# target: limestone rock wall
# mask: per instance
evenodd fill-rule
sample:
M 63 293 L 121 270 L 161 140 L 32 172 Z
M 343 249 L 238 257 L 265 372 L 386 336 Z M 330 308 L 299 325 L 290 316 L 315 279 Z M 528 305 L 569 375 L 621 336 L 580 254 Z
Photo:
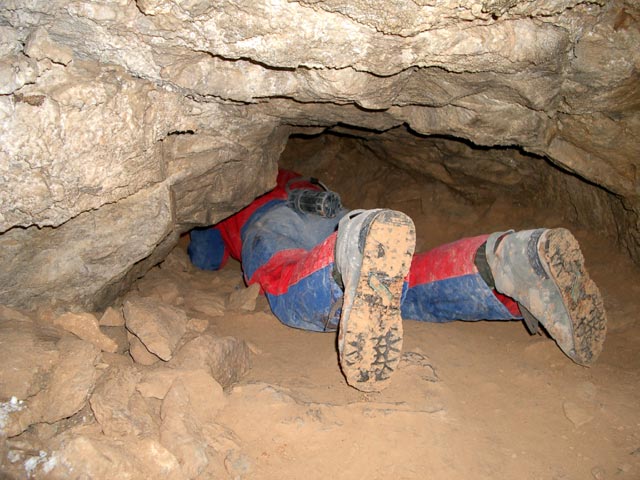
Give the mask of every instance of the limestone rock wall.
M 419 134 L 453 136 L 484 146 L 515 146 L 543 157 L 614 195 L 624 206 L 616 220 L 619 237 L 636 260 L 640 260 L 639 117 L 640 12 L 635 1 L 535 0 L 524 2 L 490 0 L 373 2 L 334 0 L 250 0 L 211 2 L 199 0 L 29 0 L 5 0 L 0 15 L 0 302 L 29 308 L 53 300 L 98 309 L 161 258 L 184 230 L 221 220 L 273 185 L 277 161 L 290 132 L 299 127 L 331 128 L 342 124 L 381 132 L 403 124 Z M 425 158 L 424 171 L 433 170 Z

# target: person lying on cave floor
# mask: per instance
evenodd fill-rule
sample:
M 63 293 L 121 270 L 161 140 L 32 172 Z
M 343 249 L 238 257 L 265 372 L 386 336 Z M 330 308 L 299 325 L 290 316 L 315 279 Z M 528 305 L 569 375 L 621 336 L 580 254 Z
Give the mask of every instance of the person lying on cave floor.
M 317 180 L 303 178 L 294 172 L 279 170 L 276 189 L 255 200 L 244 209 L 210 228 L 192 230 L 188 252 L 192 263 L 201 269 L 214 270 L 222 268 L 229 255 L 241 261 L 246 284 L 260 284 L 276 317 L 285 325 L 311 331 L 338 332 L 338 349 L 340 366 L 348 384 L 362 391 L 379 391 L 387 385 L 400 360 L 403 337 L 402 319 L 436 322 L 490 320 L 524 320 L 531 333 L 536 333 L 540 323 L 567 356 L 580 365 L 592 364 L 601 352 L 606 332 L 606 316 L 599 290 L 587 273 L 578 243 L 569 231 L 564 228 L 498 232 L 459 240 L 424 253 L 415 253 L 415 228 L 412 220 L 401 212 L 385 209 L 348 211 L 340 206 L 339 197 L 333 192 L 325 191 Z

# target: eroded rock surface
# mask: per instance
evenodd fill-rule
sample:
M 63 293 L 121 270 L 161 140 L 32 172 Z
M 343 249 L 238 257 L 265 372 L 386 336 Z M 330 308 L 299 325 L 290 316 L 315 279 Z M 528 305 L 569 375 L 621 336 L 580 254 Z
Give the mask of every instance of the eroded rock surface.
M 616 234 L 635 259 L 640 261 L 640 193 L 638 189 L 640 36 L 637 3 L 630 1 L 595 2 L 579 0 L 424 2 L 400 1 L 382 4 L 336 0 L 193 2 L 166 0 L 49 2 L 30 4 L 9 0 L 0 13 L 0 163 L 0 265 L 0 302 L 29 308 L 56 300 L 96 310 L 105 306 L 169 252 L 181 232 L 225 218 L 273 185 L 278 157 L 290 133 L 304 127 L 317 132 L 340 124 L 381 131 L 404 124 L 420 134 L 459 137 L 485 147 L 514 146 L 541 156 L 615 195 L 620 203 Z M 428 172 L 434 169 L 428 159 L 422 159 L 414 168 Z M 483 178 L 483 165 L 468 169 L 471 177 Z

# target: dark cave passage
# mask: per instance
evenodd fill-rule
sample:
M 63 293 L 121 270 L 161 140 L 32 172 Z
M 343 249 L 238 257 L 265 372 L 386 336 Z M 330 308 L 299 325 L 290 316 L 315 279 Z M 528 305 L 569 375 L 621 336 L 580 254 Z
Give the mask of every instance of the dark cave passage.
M 360 129 L 341 127 L 314 135 L 297 134 L 291 136 L 281 157 L 280 166 L 317 177 L 339 192 L 347 208 L 393 208 L 404 211 L 415 219 L 423 235 L 419 235 L 419 240 L 430 246 L 455 239 L 456 235 L 473 235 L 491 230 L 562 226 L 583 229 L 613 245 L 620 245 L 619 231 L 624 229 L 622 204 L 617 196 L 558 167 L 541 157 L 523 152 L 517 148 L 500 147 L 496 148 L 480 147 L 463 140 L 447 137 L 418 135 L 403 126 L 382 133 Z M 433 227 L 439 222 L 445 222 L 438 228 Z

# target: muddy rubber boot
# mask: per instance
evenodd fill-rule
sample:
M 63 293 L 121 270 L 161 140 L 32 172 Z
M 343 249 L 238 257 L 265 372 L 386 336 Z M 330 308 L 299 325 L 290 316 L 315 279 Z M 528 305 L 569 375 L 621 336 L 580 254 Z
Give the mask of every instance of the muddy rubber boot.
M 602 350 L 606 334 L 606 315 L 599 290 L 586 271 L 583 257 L 578 242 L 567 229 L 559 228 L 494 233 L 487 240 L 486 257 L 498 291 L 516 300 L 519 304 L 524 317 L 529 319 L 528 326 L 535 319 L 540 322 L 566 355 L 579 365 L 590 365 L 597 359 Z
M 415 247 L 415 227 L 412 220 L 400 211 L 380 210 L 352 211 L 340 221 L 335 252 L 335 263 L 344 285 L 344 295 L 338 335 L 338 346 L 341 369 L 349 385 L 361 391 L 378 391 L 385 388 L 401 357 L 402 338 L 401 300 L 404 280 L 409 270 Z

